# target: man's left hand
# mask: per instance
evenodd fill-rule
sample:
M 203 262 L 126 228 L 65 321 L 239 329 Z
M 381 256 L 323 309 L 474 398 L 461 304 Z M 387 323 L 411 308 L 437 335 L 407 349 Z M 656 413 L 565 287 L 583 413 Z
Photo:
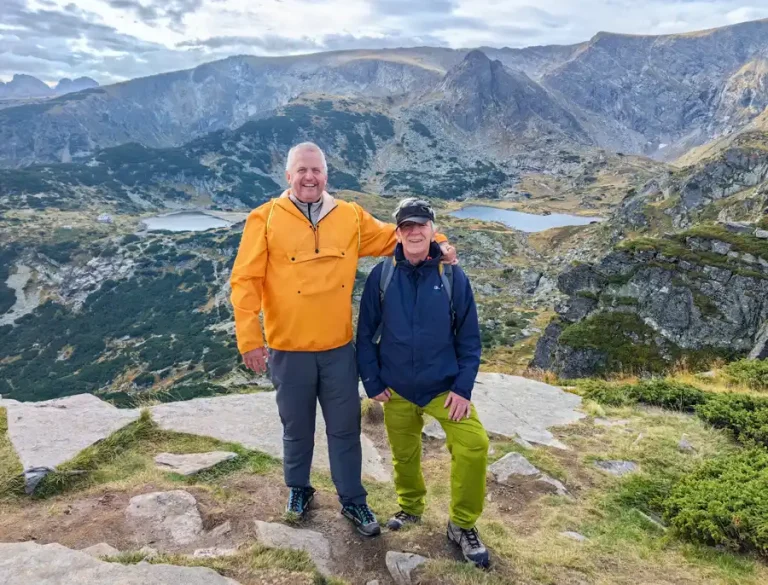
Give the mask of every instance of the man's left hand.
M 469 418 L 471 411 L 471 401 L 464 398 L 453 392 L 450 392 L 444 405 L 445 408 L 450 408 L 449 418 L 454 421 L 459 421 L 465 418 Z
M 456 251 L 455 247 L 454 247 L 447 242 L 443 242 L 439 244 L 443 255 L 442 259 L 443 263 L 454 265 L 458 264 L 458 260 Z

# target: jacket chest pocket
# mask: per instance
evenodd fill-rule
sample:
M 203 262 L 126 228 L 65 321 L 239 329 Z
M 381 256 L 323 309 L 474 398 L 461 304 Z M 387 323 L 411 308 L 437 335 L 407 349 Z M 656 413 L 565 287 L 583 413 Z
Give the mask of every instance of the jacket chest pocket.
M 301 295 L 311 295 L 320 294 L 337 289 L 347 288 L 345 267 L 346 261 L 346 252 L 338 248 L 330 247 L 322 247 L 315 251 L 296 251 L 288 254 L 288 261 L 295 266 L 298 289 Z

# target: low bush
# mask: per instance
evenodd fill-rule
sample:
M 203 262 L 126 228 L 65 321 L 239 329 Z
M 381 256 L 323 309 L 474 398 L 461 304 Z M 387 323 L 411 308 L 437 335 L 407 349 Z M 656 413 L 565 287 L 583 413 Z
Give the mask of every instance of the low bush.
M 745 385 L 754 390 L 760 391 L 764 391 L 768 390 L 768 359 L 760 360 L 754 360 L 742 359 L 729 364 L 722 370 L 726 377 L 732 382 Z
M 682 478 L 672 490 L 664 503 L 664 517 L 681 536 L 704 544 L 724 546 L 732 550 L 747 552 L 754 551 L 764 555 L 768 554 L 768 453 L 765 448 L 756 448 L 734 455 L 730 455 L 709 461 L 696 471 Z
M 704 404 L 707 400 L 708 394 L 697 388 L 686 384 L 659 379 L 655 379 L 634 384 L 612 385 L 608 383 L 596 380 L 591 380 L 580 385 L 584 397 L 609 406 L 626 406 L 641 403 L 676 410 L 691 412 L 697 405 Z
M 755 396 L 740 394 L 716 394 L 710 395 L 706 403 L 696 406 L 696 412 L 701 419 L 715 427 L 727 429 L 733 433 L 735 440 L 748 445 L 756 444 L 768 447 L 768 399 Z

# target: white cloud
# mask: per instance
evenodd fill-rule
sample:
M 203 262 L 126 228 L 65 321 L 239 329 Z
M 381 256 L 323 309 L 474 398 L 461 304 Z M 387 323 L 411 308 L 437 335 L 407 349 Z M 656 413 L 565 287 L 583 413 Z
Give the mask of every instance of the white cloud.
M 313 0 L 78 0 L 76 6 L 72 0 L 0 0 L 0 79 L 8 79 L 15 73 L 30 73 L 50 82 L 62 77 L 89 75 L 104 83 L 186 67 L 235 54 L 275 55 L 349 48 L 376 48 L 425 44 L 455 47 L 494 46 L 519 47 L 546 44 L 569 44 L 585 41 L 599 31 L 633 34 L 666 34 L 692 31 L 768 17 L 768 3 L 764 0 L 538 0 Z

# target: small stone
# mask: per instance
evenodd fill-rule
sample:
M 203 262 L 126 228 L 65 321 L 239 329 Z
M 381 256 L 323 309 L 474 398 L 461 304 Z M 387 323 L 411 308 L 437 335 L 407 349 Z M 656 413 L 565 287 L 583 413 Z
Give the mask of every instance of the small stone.
M 227 521 L 222 524 L 211 530 L 208 534 L 210 536 L 216 538 L 227 536 L 232 530 L 231 522 Z
M 712 370 L 705 372 L 698 373 L 697 372 L 696 377 L 704 379 L 714 379 L 716 376 L 716 372 Z
M 233 548 L 223 548 L 214 547 L 210 548 L 199 549 L 195 550 L 192 556 L 196 558 L 209 558 L 234 556 L 238 553 L 237 549 Z
M 573 540 L 580 542 L 584 542 L 588 540 L 588 538 L 576 532 L 570 531 L 560 532 L 560 535 Z
M 425 438 L 435 440 L 446 440 L 446 434 L 444 430 L 438 421 L 432 418 L 423 428 L 422 433 Z
M 524 457 L 518 453 L 509 453 L 488 467 L 489 471 L 493 474 L 497 482 L 503 483 L 509 479 L 512 475 L 531 476 L 541 473 L 539 469 L 534 466 Z
M 155 463 L 160 470 L 188 476 L 210 469 L 223 462 L 232 460 L 238 457 L 237 453 L 218 451 L 213 452 L 190 454 L 176 454 L 164 453 L 158 454 L 155 458 Z
M 645 520 L 659 529 L 663 532 L 667 532 L 669 529 L 658 520 L 641 511 L 636 509 L 635 511 Z
M 678 444 L 678 449 L 683 452 L 692 453 L 696 451 L 696 449 L 684 435 L 681 439 Z
M 711 244 L 711 248 L 713 252 L 722 255 L 727 255 L 730 250 L 731 252 L 732 245 L 729 243 L 717 240 L 713 240 Z
M 116 556 L 120 554 L 120 551 L 106 543 L 100 543 L 87 548 L 81 550 L 83 552 L 92 556 L 96 558 Z
M 742 261 L 743 261 L 749 264 L 753 264 L 757 262 L 757 260 L 755 256 L 751 254 L 747 253 L 744 253 L 741 257 Z
M 380 585 L 380 582 L 377 580 L 372 580 L 374 581 L 370 581 L 365 585 Z
M 599 461 L 595 463 L 595 467 L 610 474 L 617 476 L 622 476 L 636 471 L 638 467 L 636 463 L 625 461 L 608 460 L 610 461 Z
M 186 491 L 180 490 L 165 492 L 156 492 L 133 497 L 125 513 L 126 519 L 133 530 L 137 540 L 147 542 L 157 542 L 172 546 L 189 544 L 199 538 L 203 532 L 203 523 L 194 497 Z
M 757 229 L 754 234 L 756 238 L 763 239 L 768 239 L 768 230 L 758 229 Z
M 417 569 L 427 562 L 426 558 L 416 554 L 388 551 L 386 554 L 386 565 L 396 585 L 413 585 L 418 582 L 414 580 L 412 573 Z
M 267 547 L 278 548 L 285 548 L 307 552 L 319 571 L 325 575 L 330 575 L 331 558 L 329 542 L 325 536 L 319 532 L 303 529 L 296 529 L 281 524 L 258 521 L 255 522 L 259 542 Z

